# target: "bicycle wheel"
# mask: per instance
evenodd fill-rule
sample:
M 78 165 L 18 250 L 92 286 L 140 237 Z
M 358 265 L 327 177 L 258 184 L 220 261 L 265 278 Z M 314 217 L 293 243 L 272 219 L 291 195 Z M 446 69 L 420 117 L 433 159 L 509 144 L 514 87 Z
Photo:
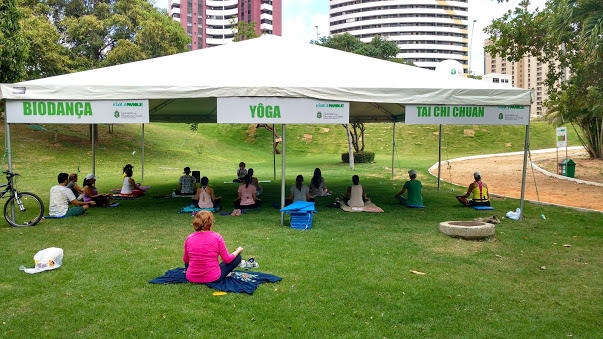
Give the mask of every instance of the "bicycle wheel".
M 4 216 L 7 222 L 12 226 L 17 227 L 34 226 L 42 219 L 44 208 L 43 203 L 39 197 L 34 194 L 26 192 L 17 192 L 15 197 L 9 198 L 4 207 Z

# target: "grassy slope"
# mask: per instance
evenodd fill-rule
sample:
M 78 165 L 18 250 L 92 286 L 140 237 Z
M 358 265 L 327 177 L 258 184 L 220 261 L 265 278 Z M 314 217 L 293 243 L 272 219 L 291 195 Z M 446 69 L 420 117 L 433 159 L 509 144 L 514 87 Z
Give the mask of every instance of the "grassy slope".
M 281 283 L 261 286 L 253 296 L 230 294 L 217 298 L 205 287 L 190 284 L 165 286 L 150 285 L 145 282 L 180 264 L 183 240 L 192 230 L 190 216 L 175 213 L 186 200 L 144 197 L 136 201 L 123 201 L 119 208 L 93 210 L 85 217 L 48 221 L 30 229 L 0 228 L 0 245 L 4 250 L 0 295 L 4 306 L 0 311 L 1 333 L 14 337 L 65 337 L 79 334 L 86 337 L 196 336 L 347 337 L 399 337 L 404 336 L 451 337 L 557 337 L 561 336 L 598 337 L 602 334 L 601 215 L 527 204 L 527 220 L 520 222 L 505 221 L 497 227 L 496 239 L 477 243 L 443 237 L 436 228 L 442 220 L 466 220 L 489 214 L 463 208 L 455 202 L 449 186 L 437 193 L 435 180 L 425 172 L 437 159 L 437 137 L 433 126 L 397 126 L 398 159 L 404 170 L 416 168 L 424 185 L 425 210 L 402 209 L 391 197 L 400 189 L 401 181 L 391 181 L 391 125 L 370 125 L 367 149 L 377 151 L 377 163 L 357 165 L 357 171 L 373 200 L 387 212 L 380 214 L 352 214 L 323 207 L 331 201 L 320 201 L 313 229 L 306 233 L 279 226 L 279 212 L 268 206 L 280 196 L 280 178 L 265 186 L 264 209 L 238 218 L 217 216 L 216 228 L 231 249 L 241 244 L 260 264 L 260 271 L 285 277 Z M 187 125 L 152 124 L 146 130 L 144 183 L 153 186 L 149 195 L 170 193 L 184 165 L 207 174 L 228 207 L 235 196 L 235 185 L 221 183 L 232 178 L 239 160 L 255 168 L 259 179 L 272 179 L 271 134 L 259 129 L 255 138 L 248 137 L 247 126 L 201 125 L 199 132 L 190 132 Z M 12 126 L 14 163 L 23 176 L 19 187 L 36 192 L 48 202 L 48 191 L 59 171 L 89 173 L 90 156 L 77 138 L 66 134 L 86 133 L 86 128 L 62 127 L 56 145 L 54 133 L 35 131 L 24 126 Z M 344 129 L 339 126 L 290 126 L 287 130 L 287 172 L 288 184 L 300 172 L 309 180 L 314 167 L 321 167 L 330 189 L 343 192 L 352 173 L 338 158 L 346 148 Z M 121 166 L 132 161 L 136 168 L 135 178 L 140 179 L 139 153 L 140 127 L 116 125 L 112 138 L 101 128 L 101 147 L 96 154 L 100 190 L 120 186 Z M 449 157 L 522 150 L 524 129 L 517 127 L 480 127 L 473 137 L 463 137 L 464 126 L 446 126 L 444 135 Z M 65 249 L 64 266 L 56 271 L 29 276 L 17 270 L 18 265 L 32 266 L 31 258 L 37 250 L 55 245 Z M 532 148 L 554 147 L 554 128 L 536 123 L 532 128 Z M 496 201 L 497 216 L 518 206 L 517 200 Z M 313 135 L 309 145 L 300 139 L 304 133 Z M 427 272 L 425 276 L 410 275 L 409 270 Z M 548 220 L 537 218 L 543 211 Z

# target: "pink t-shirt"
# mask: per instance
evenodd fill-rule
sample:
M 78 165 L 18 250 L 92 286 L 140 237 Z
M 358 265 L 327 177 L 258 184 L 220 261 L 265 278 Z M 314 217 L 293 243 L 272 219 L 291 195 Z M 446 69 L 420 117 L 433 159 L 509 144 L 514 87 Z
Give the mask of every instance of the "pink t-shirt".
M 257 191 L 255 186 L 251 184 L 247 187 L 246 188 L 244 183 L 243 185 L 239 186 L 238 191 L 241 195 L 241 200 L 240 205 L 242 206 L 253 205 L 255 202 L 253 198 L 253 194 Z
M 226 263 L 230 263 L 236 257 L 227 251 L 223 238 L 220 234 L 210 231 L 203 232 L 195 232 L 189 235 L 186 240 L 184 246 L 184 251 L 183 262 L 189 264 L 186 274 L 186 279 L 191 282 L 196 283 L 205 283 L 214 281 L 220 277 L 221 273 L 218 256 Z

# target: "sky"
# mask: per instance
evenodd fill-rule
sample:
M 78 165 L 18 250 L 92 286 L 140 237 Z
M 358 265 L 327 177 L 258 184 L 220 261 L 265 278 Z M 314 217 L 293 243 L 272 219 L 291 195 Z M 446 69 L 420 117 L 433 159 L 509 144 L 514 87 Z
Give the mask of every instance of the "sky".
M 296 40 L 302 42 L 308 42 L 329 34 L 329 0 L 282 0 L 283 11 L 282 16 L 283 29 L 281 34 L 284 38 Z M 494 0 L 469 0 L 469 43 L 471 47 L 470 58 L 470 68 L 475 74 L 484 75 L 484 42 L 487 37 L 483 30 L 487 26 L 495 19 L 500 17 L 507 11 L 516 7 L 520 0 L 510 0 L 501 4 Z M 545 0 L 532 0 L 531 9 L 544 7 Z M 167 9 L 168 0 L 156 0 L 156 7 Z M 473 25 L 473 19 L 477 21 Z

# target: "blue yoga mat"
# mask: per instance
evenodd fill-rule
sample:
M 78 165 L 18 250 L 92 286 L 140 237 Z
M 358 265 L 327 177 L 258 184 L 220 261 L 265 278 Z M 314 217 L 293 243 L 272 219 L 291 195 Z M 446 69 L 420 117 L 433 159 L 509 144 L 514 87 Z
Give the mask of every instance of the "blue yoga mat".
M 495 209 L 491 206 L 471 206 L 473 209 L 478 210 L 493 210 Z
M 425 206 L 421 205 L 405 205 L 409 208 L 425 208 Z

